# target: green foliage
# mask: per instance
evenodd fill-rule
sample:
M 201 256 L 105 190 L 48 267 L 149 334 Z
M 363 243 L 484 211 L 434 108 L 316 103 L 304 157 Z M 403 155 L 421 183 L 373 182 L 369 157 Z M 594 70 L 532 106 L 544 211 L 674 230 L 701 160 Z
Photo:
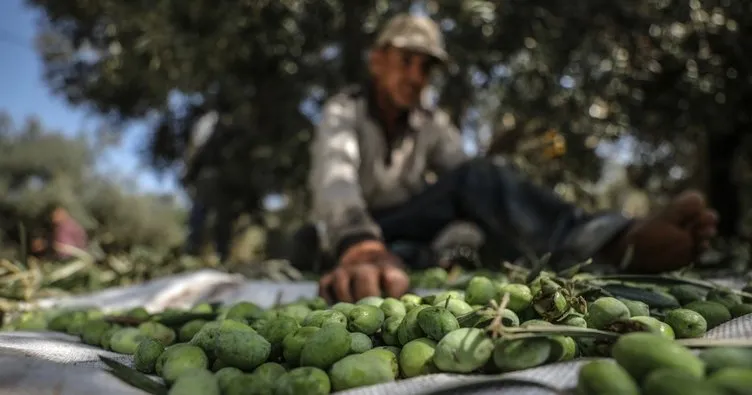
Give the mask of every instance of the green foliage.
M 582 180 L 592 180 L 598 173 L 592 153 L 597 143 L 629 135 L 637 139 L 637 162 L 651 168 L 661 179 L 664 191 L 672 192 L 688 185 L 707 186 L 714 205 L 722 212 L 722 233 L 730 235 L 740 214 L 739 192 L 732 180 L 731 164 L 735 157 L 743 155 L 742 140 L 751 120 L 744 109 L 751 91 L 747 80 L 752 69 L 746 59 L 746 38 L 752 31 L 752 19 L 747 6 L 723 1 L 701 1 L 677 2 L 656 0 L 599 2 L 587 1 L 562 2 L 510 1 L 498 7 L 497 2 L 477 0 L 467 1 L 435 0 L 431 8 L 437 18 L 453 20 L 456 24 L 447 37 L 461 69 L 449 82 L 446 102 L 473 89 L 468 73 L 472 74 L 485 85 L 478 96 L 492 109 L 486 112 L 494 130 L 518 128 L 533 132 L 554 128 L 566 135 L 569 151 L 553 174 L 560 180 L 566 171 L 572 171 Z M 678 181 L 668 175 L 678 167 L 685 171 Z
M 95 180 L 88 187 L 82 197 L 83 202 L 86 206 L 90 215 L 97 222 L 96 231 L 101 242 L 120 249 L 135 246 L 158 247 L 174 247 L 182 243 L 184 237 L 183 226 L 184 213 L 176 207 L 173 202 L 156 195 L 151 196 L 127 194 L 107 180 Z
M 182 212 L 172 201 L 168 201 L 163 197 L 129 193 L 119 186 L 119 182 L 97 172 L 95 166 L 99 154 L 85 137 L 74 138 L 47 130 L 38 120 L 31 119 L 24 125 L 16 127 L 7 115 L 0 115 L 0 209 L 2 232 L 6 243 L 5 248 L 16 249 L 18 240 L 17 225 L 21 221 L 27 230 L 39 235 L 44 225 L 45 210 L 52 204 L 62 204 L 88 231 L 91 238 L 107 250 L 124 250 L 136 246 L 156 248 L 172 248 L 183 241 Z
M 171 253 L 161 253 L 152 249 L 136 247 L 126 252 L 111 253 L 96 259 L 90 255 L 84 255 L 78 258 L 63 262 L 30 258 L 24 265 L 19 261 L 0 259 L 0 311 L 12 310 L 18 302 L 90 292 L 115 287 L 139 284 L 152 279 L 207 268 L 217 268 L 212 263 L 201 259 L 185 256 L 177 256 Z
M 182 2 L 166 0 L 149 3 L 75 0 L 70 2 L 34 1 L 28 2 L 44 10 L 48 19 L 41 22 L 42 53 L 46 63 L 48 80 L 53 90 L 64 95 L 73 103 L 86 104 L 116 120 L 138 119 L 156 111 L 160 118 L 151 142 L 152 159 L 155 167 L 169 167 L 181 159 L 192 120 L 201 115 L 193 98 L 198 96 L 206 107 L 220 109 L 226 130 L 236 135 L 221 155 L 233 164 L 223 171 L 242 175 L 244 191 L 237 196 L 252 206 L 268 193 L 299 189 L 304 183 L 307 154 L 306 143 L 310 136 L 312 123 L 300 110 L 301 100 L 317 90 L 325 92 L 345 82 L 339 72 L 343 65 L 339 58 L 329 59 L 324 50 L 338 43 L 341 36 L 355 34 L 352 39 L 372 33 L 383 16 L 406 8 L 407 1 L 372 1 L 350 7 L 339 1 L 198 1 Z M 192 100 L 178 108 L 167 106 L 172 93 L 181 93 Z M 344 48 L 348 60 L 359 59 L 361 48 Z M 367 15 L 371 22 L 352 24 Z M 356 11 L 356 18 L 346 18 Z
M 746 113 L 751 66 L 746 57 L 752 24 L 749 8 L 742 2 L 648 0 L 603 2 L 576 0 L 566 2 L 461 0 L 399 1 L 290 0 L 280 1 L 160 1 L 151 2 L 26 0 L 45 15 L 40 24 L 40 46 L 50 87 L 74 104 L 84 104 L 117 121 L 137 120 L 156 113 L 159 119 L 152 135 L 150 155 L 156 168 L 168 168 L 181 162 L 191 124 L 200 113 L 198 105 L 221 110 L 224 127 L 235 136 L 222 156 L 230 159 L 245 190 L 236 197 L 254 205 L 268 193 L 306 194 L 304 179 L 308 162 L 306 146 L 320 101 L 343 84 L 360 81 L 364 76 L 361 57 L 378 27 L 390 16 L 420 3 L 444 26 L 449 51 L 456 63 L 440 81 L 444 89 L 439 102 L 484 148 L 498 132 L 521 131 L 521 139 L 531 139 L 549 129 L 557 130 L 567 138 L 568 154 L 558 161 L 532 161 L 532 170 L 543 182 L 576 184 L 594 181 L 601 172 L 595 148 L 601 143 L 632 135 L 638 144 L 637 162 L 654 170 L 666 193 L 688 185 L 707 185 L 724 221 L 722 232 L 730 234 L 741 207 L 730 169 L 751 119 Z M 176 106 L 169 100 L 174 93 L 183 94 L 188 104 Z M 685 172 L 677 179 L 668 176 L 678 168 Z

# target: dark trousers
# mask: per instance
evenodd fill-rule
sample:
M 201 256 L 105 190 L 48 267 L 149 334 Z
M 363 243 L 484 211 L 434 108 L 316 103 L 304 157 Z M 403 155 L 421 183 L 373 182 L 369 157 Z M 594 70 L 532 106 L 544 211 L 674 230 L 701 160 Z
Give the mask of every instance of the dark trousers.
M 191 204 L 188 221 L 188 235 L 186 241 L 186 252 L 193 255 L 198 254 L 200 250 L 203 239 L 207 215 L 207 211 L 205 206 L 201 202 L 194 200 Z
M 385 242 L 389 244 L 407 242 L 417 246 L 427 246 L 441 230 L 454 221 L 461 220 L 475 223 L 486 235 L 483 257 L 485 262 L 540 256 L 548 252 L 553 253 L 550 263 L 556 266 L 566 266 L 591 257 L 629 225 L 630 221 L 617 213 L 589 214 L 575 206 L 564 201 L 551 190 L 537 186 L 500 158 L 476 158 L 439 177 L 438 181 L 400 206 L 372 212 L 372 216 L 381 228 Z M 298 234 L 300 244 L 293 256 L 292 263 L 304 269 L 314 263 L 310 259 L 323 259 L 322 270 L 332 265 L 332 257 L 324 257 L 317 245 L 308 243 L 306 248 L 302 244 L 315 230 L 310 228 Z
M 193 200 L 189 216 L 189 233 L 186 242 L 186 247 L 187 253 L 197 255 L 203 243 L 203 237 L 206 227 L 206 222 L 209 212 L 208 206 L 199 200 Z M 221 262 L 223 262 L 228 258 L 232 234 L 232 222 L 233 216 L 230 210 L 226 208 L 217 208 L 215 211 L 215 222 L 212 231 L 214 248 Z

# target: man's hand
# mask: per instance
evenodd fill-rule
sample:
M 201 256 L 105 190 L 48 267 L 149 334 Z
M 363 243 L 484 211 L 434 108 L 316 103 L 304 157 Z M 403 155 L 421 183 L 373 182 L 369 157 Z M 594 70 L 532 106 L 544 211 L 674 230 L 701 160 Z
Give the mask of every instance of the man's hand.
M 46 248 L 47 244 L 45 240 L 43 238 L 39 237 L 34 237 L 31 241 L 31 247 L 30 249 L 32 254 L 40 254 L 44 252 Z
M 361 263 L 370 262 L 377 262 L 391 260 L 396 260 L 397 258 L 391 254 L 382 242 L 375 240 L 367 240 L 353 245 L 344 251 L 338 262 L 340 266 L 349 266 Z
M 707 207 L 705 200 L 702 195 L 694 191 L 687 191 L 676 198 L 662 211 L 653 216 L 637 222 L 605 253 L 617 262 L 630 244 L 635 248 L 633 258 L 627 270 L 631 272 L 654 273 L 676 270 L 692 263 L 702 251 L 709 247 L 709 240 L 715 236 L 718 218 L 716 213 Z
M 377 241 L 364 241 L 349 248 L 342 256 L 337 267 L 331 272 L 322 277 L 319 282 L 319 295 L 330 301 L 353 302 L 368 296 L 380 296 L 384 293 L 393 297 L 398 297 L 406 293 L 409 287 L 409 277 L 401 268 L 401 263 L 399 258 L 390 253 L 382 243 Z

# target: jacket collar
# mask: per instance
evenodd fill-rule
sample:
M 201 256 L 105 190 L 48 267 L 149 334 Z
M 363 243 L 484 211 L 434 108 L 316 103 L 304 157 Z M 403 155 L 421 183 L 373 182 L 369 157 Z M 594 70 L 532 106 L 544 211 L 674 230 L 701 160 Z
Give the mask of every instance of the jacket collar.
M 387 139 L 394 140 L 411 133 L 415 131 L 411 124 L 412 114 L 417 110 L 405 111 L 398 116 L 396 127 L 398 128 L 392 136 L 388 135 L 385 123 L 380 116 L 380 111 L 377 104 L 376 95 L 376 91 L 372 81 L 369 80 L 363 85 L 364 89 L 364 95 L 366 102 L 366 106 L 369 117 L 380 127 Z

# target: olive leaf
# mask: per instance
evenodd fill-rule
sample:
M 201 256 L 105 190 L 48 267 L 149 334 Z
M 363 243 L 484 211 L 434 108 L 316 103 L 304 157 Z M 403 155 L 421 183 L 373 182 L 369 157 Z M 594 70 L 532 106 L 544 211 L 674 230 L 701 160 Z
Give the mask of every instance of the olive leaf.
M 675 340 L 680 344 L 689 348 L 700 348 L 723 347 L 752 347 L 752 338 L 726 339 L 718 339 L 696 338 L 694 339 L 683 339 Z
M 438 389 L 434 389 L 423 392 L 419 395 L 445 395 L 468 393 L 474 393 L 479 391 L 492 389 L 504 386 L 531 386 L 543 389 L 549 391 L 554 395 L 566 395 L 569 393 L 565 390 L 558 389 L 550 385 L 537 381 L 514 377 L 497 376 L 493 377 L 475 380 L 471 382 L 444 386 Z
M 612 295 L 600 287 L 588 284 L 587 286 L 580 286 L 578 290 L 576 291 L 575 296 L 588 300 L 592 300 L 602 296 L 612 296 Z
M 167 395 L 167 387 L 152 379 L 148 376 L 138 371 L 112 359 L 100 355 L 99 357 L 101 361 L 107 365 L 110 369 L 107 371 L 125 383 L 152 395 Z
M 680 307 L 676 299 L 670 296 L 666 295 L 644 288 L 615 283 L 602 285 L 601 288 L 613 296 L 643 302 L 654 308 L 676 308 Z
M 284 293 L 281 289 L 277 294 L 275 300 L 273 307 L 276 308 L 282 306 L 282 302 L 284 294 Z
M 148 321 L 150 319 L 145 319 L 133 317 L 123 316 L 104 316 L 103 320 L 110 323 L 117 324 L 125 326 L 137 326 L 144 322 Z
M 551 253 L 546 253 L 540 258 L 535 260 L 531 259 L 533 264 L 533 268 L 528 274 L 526 278 L 525 282 L 529 284 L 539 276 L 545 268 L 549 261 L 552 255 Z
M 23 222 L 19 222 L 18 226 L 19 226 L 20 250 L 20 259 L 19 266 L 25 269 L 29 267 L 28 256 L 28 251 L 29 251 L 27 243 L 28 243 L 27 238 L 27 233 Z
M 628 274 L 617 274 L 615 275 L 599 275 L 594 278 L 598 280 L 611 280 L 660 285 L 692 285 L 710 290 L 713 289 L 725 289 L 727 288 L 709 281 L 700 280 L 680 277 L 667 275 L 650 275 Z M 745 292 L 734 289 L 728 290 L 742 297 L 752 298 L 752 293 Z
M 563 325 L 551 325 L 541 326 L 531 325 L 526 327 L 512 327 L 504 328 L 505 335 L 504 339 L 516 339 L 542 337 L 558 336 L 579 337 L 601 337 L 618 338 L 621 334 L 613 332 L 586 328 Z
M 427 295 L 422 297 L 422 301 L 421 299 L 422 304 L 433 305 L 437 295 L 435 294 L 431 294 L 433 295 Z
M 579 273 L 582 268 L 589 265 L 593 262 L 592 258 L 588 258 L 587 260 L 575 264 L 558 272 L 557 271 L 557 276 L 565 278 L 570 278 L 576 274 Z
M 470 327 L 479 328 L 487 326 L 495 317 L 495 311 L 490 308 L 486 308 L 464 314 L 457 317 L 457 320 L 461 327 L 470 328 Z
M 698 280 L 693 280 L 674 276 L 662 275 L 625 274 L 605 274 L 601 275 L 597 275 L 592 278 L 595 280 L 602 280 L 625 281 L 639 283 L 645 283 L 659 285 L 670 285 L 689 284 L 698 285 L 702 287 L 707 287 L 714 288 L 717 286 L 711 283 Z
M 208 321 L 215 320 L 219 313 L 180 313 L 182 314 L 163 316 L 165 317 L 158 317 L 153 320 L 169 327 L 174 327 L 181 326 L 186 323 L 195 320 L 206 320 Z
M 169 327 L 177 327 L 194 320 L 214 320 L 219 315 L 216 313 L 194 313 L 188 312 L 179 314 L 157 315 L 146 318 L 140 318 L 124 316 L 108 316 L 104 317 L 104 321 L 112 323 L 127 326 L 137 326 L 145 322 L 154 321 Z
M 607 329 L 610 331 L 623 334 L 631 332 L 646 331 L 649 329 L 648 325 L 642 322 L 636 321 L 629 319 L 621 319 L 615 321 L 608 325 Z

